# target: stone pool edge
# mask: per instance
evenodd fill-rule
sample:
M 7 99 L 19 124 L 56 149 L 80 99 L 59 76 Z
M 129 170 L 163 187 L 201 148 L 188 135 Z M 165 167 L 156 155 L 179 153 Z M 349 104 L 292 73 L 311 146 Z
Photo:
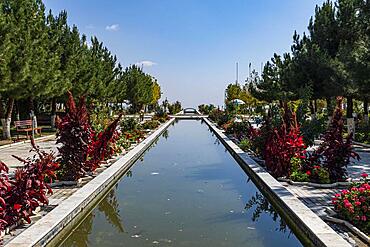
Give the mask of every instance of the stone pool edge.
M 79 222 L 84 215 L 95 205 L 93 202 L 97 202 L 115 183 L 135 162 L 161 135 L 170 125 L 174 123 L 175 118 L 172 118 L 126 154 L 119 159 L 104 171 L 78 190 L 54 209 L 9 242 L 6 246 L 11 247 L 40 246 L 45 246 L 57 236 L 63 232 L 67 226 L 71 227 L 75 223 Z
M 289 191 L 259 165 L 246 153 L 241 149 L 230 139 L 213 123 L 208 118 L 203 118 L 204 122 L 208 125 L 218 138 L 231 154 L 246 171 L 257 187 L 275 202 L 285 216 L 297 227 L 300 232 L 304 233 L 309 240 L 316 246 L 323 247 L 350 247 L 351 245 L 341 237 L 317 215 L 313 212 Z

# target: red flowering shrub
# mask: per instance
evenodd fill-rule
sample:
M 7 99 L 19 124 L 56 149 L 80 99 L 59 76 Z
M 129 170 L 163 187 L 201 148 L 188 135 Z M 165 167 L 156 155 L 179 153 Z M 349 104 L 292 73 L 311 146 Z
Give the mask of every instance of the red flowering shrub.
M 368 236 L 370 232 L 370 220 L 369 222 L 370 214 L 370 186 L 366 178 L 368 174 L 363 174 L 363 178 L 362 182 L 354 185 L 347 190 L 343 190 L 339 193 L 335 195 L 332 200 L 334 207 L 340 217 L 350 222 L 365 232 Z
M 291 172 L 291 159 L 294 157 L 304 157 L 306 148 L 304 143 L 303 138 L 300 133 L 299 127 L 296 120 L 295 113 L 293 113 L 286 107 L 284 116 L 288 116 L 291 118 L 287 119 L 286 117 L 283 118 L 283 122 L 280 127 L 273 129 L 272 134 L 269 135 L 266 144 L 264 153 L 265 163 L 267 169 L 272 175 L 276 177 L 289 176 Z
M 117 133 L 115 136 L 117 126 L 122 115 L 118 115 L 120 116 L 108 126 L 105 130 L 101 132 L 97 135 L 89 146 L 88 153 L 88 159 L 86 163 L 86 168 L 90 171 L 94 171 L 100 164 L 100 162 L 110 157 L 114 154 L 114 148 L 108 144 L 115 142 L 118 138 Z
M 321 143 L 319 147 L 313 155 L 316 156 L 316 160 L 321 161 L 323 166 L 328 169 L 331 181 L 340 181 L 345 179 L 347 174 L 346 168 L 349 163 L 351 158 L 358 159 L 360 158 L 358 154 L 353 151 L 352 144 L 352 132 L 344 141 L 343 137 L 344 129 L 343 113 L 341 107 L 342 102 L 342 98 L 337 98 L 337 106 L 332 118 L 330 125 L 323 138 L 323 142 Z
M 12 225 L 23 219 L 30 223 L 30 216 L 35 209 L 42 204 L 48 204 L 47 193 L 51 194 L 52 191 L 47 181 L 51 182 L 55 177 L 55 172 L 59 165 L 55 160 L 54 153 L 48 153 L 40 150 L 32 140 L 33 151 L 37 154 L 31 158 L 25 159 L 13 156 L 24 163 L 24 167 L 16 169 L 14 180 L 9 180 L 6 175 L 2 174 L 0 178 L 0 191 L 1 197 L 0 202 L 1 206 L 0 215 L 0 229 L 4 230 L 4 227 Z M 0 167 L 0 171 L 8 172 L 7 166 L 1 162 Z
M 61 165 L 60 169 L 58 173 L 58 178 L 65 180 L 76 180 L 83 176 L 86 172 L 86 162 L 90 143 L 94 135 L 93 131 L 89 122 L 89 115 L 86 107 L 85 98 L 81 97 L 77 106 L 70 91 L 68 95 L 67 107 L 68 111 L 65 117 L 61 121 L 57 121 L 57 126 L 58 130 L 57 135 L 57 144 L 63 144 L 58 148 L 59 156 L 58 161 Z
M 4 163 L 0 161 L 0 230 L 4 230 L 8 223 L 5 219 L 7 215 L 6 212 L 7 204 L 5 200 L 5 199 L 10 191 L 11 189 L 11 185 L 7 176 L 8 175 L 3 174 L 3 172 L 8 173 L 8 168 Z
M 97 134 L 95 132 L 92 128 L 90 122 L 89 114 L 86 107 L 85 98 L 81 97 L 77 107 L 71 93 L 68 93 L 69 98 L 67 103 L 68 113 L 62 120 L 57 123 L 58 130 L 57 137 L 57 144 L 62 143 L 62 146 L 58 148 L 59 153 L 59 157 L 58 161 L 62 164 L 58 173 L 58 179 L 76 181 L 88 172 L 94 171 L 99 166 L 101 161 L 112 156 L 115 150 L 113 146 L 115 141 L 119 139 L 116 128 L 121 118 L 121 115 L 114 121 L 103 131 Z

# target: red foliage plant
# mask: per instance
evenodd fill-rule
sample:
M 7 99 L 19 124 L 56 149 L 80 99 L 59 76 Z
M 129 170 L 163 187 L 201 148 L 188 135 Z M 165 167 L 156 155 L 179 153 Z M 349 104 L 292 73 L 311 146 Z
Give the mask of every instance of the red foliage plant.
M 52 180 L 56 178 L 55 172 L 60 165 L 55 161 L 55 157 L 54 153 L 48 153 L 40 150 L 32 139 L 32 150 L 37 154 L 30 158 L 24 159 L 14 156 L 24 164 L 24 167 L 16 169 L 14 179 L 10 179 L 5 175 L 1 173 L 0 182 L 0 202 L 1 206 L 0 215 L 0 229 L 4 229 L 5 226 L 13 225 L 23 219 L 30 223 L 30 216 L 35 209 L 42 204 L 48 204 L 47 193 L 51 194 L 52 191 L 49 185 L 46 181 L 52 182 Z M 0 165 L 0 170 L 4 172 L 8 172 L 7 166 L 1 162 Z
M 103 131 L 98 134 L 94 139 L 89 147 L 88 152 L 88 159 L 86 163 L 86 167 L 91 171 L 94 171 L 100 164 L 100 162 L 106 158 L 108 158 L 112 155 L 114 151 L 110 148 L 109 144 L 113 144 L 111 143 L 114 142 L 118 139 L 117 133 L 116 135 L 117 130 L 116 129 L 122 115 L 118 115 L 120 116 L 115 120 Z
M 359 155 L 353 150 L 352 145 L 352 133 L 349 134 L 345 140 L 343 137 L 344 125 L 342 107 L 341 109 L 342 102 L 342 98 L 338 96 L 337 101 L 337 106 L 332 118 L 330 125 L 323 138 L 323 141 L 319 147 L 314 154 L 317 160 L 322 160 L 323 167 L 327 168 L 330 176 L 330 181 L 340 181 L 345 179 L 347 174 L 346 168 L 349 163 L 351 158 L 359 160 Z
M 289 176 L 291 168 L 291 159 L 294 157 L 301 157 L 305 156 L 306 150 L 305 152 L 306 147 L 303 141 L 299 126 L 297 122 L 295 113 L 291 111 L 288 107 L 285 107 L 283 121 L 280 127 L 273 130 L 267 139 L 265 148 L 264 152 L 265 164 L 267 169 L 272 175 L 276 177 Z
M 89 121 L 89 116 L 86 105 L 85 98 L 81 97 L 77 106 L 70 91 L 68 93 L 68 97 L 67 106 L 68 112 L 64 118 L 57 122 L 58 133 L 57 134 L 57 144 L 63 144 L 58 148 L 59 156 L 58 161 L 61 165 L 60 170 L 58 173 L 58 178 L 65 180 L 77 180 L 86 173 L 86 164 L 89 147 L 94 134 Z

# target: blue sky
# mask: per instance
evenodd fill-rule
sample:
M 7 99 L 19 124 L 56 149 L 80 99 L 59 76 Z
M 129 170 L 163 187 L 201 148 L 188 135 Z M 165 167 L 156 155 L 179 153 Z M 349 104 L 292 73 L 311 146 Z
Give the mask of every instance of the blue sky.
M 262 63 L 270 59 L 274 52 L 281 53 L 289 51 L 294 30 L 302 33 L 307 30 L 308 19 L 313 15 L 316 4 L 321 4 L 323 0 L 165 0 L 44 0 L 46 7 L 53 10 L 54 14 L 64 9 L 68 12 L 69 24 L 76 24 L 81 32 L 89 36 L 95 35 L 117 56 L 122 65 L 126 66 L 144 61 L 144 71 L 153 75 L 158 79 L 164 93 L 162 99 L 166 97 L 171 101 L 180 100 L 184 106 L 196 106 L 203 103 L 223 104 L 224 90 L 228 83 L 235 81 L 235 63 L 239 61 L 239 75 L 240 81 L 244 81 L 248 73 L 248 66 L 249 62 L 259 71 Z

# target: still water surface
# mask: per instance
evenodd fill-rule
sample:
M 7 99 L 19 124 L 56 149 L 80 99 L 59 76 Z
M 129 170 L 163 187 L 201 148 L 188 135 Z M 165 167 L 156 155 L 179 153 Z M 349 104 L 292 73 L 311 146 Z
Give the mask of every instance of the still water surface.
M 70 235 L 61 246 L 122 246 L 133 247 L 160 246 L 209 247 L 228 246 L 232 247 L 245 246 L 301 246 L 300 242 L 285 224 L 237 163 L 219 142 L 211 133 L 206 125 L 194 120 L 183 120 L 170 127 L 158 141 L 157 145 L 145 153 L 143 158 L 137 161 L 128 174 L 121 178 L 117 184 L 76 229 Z

